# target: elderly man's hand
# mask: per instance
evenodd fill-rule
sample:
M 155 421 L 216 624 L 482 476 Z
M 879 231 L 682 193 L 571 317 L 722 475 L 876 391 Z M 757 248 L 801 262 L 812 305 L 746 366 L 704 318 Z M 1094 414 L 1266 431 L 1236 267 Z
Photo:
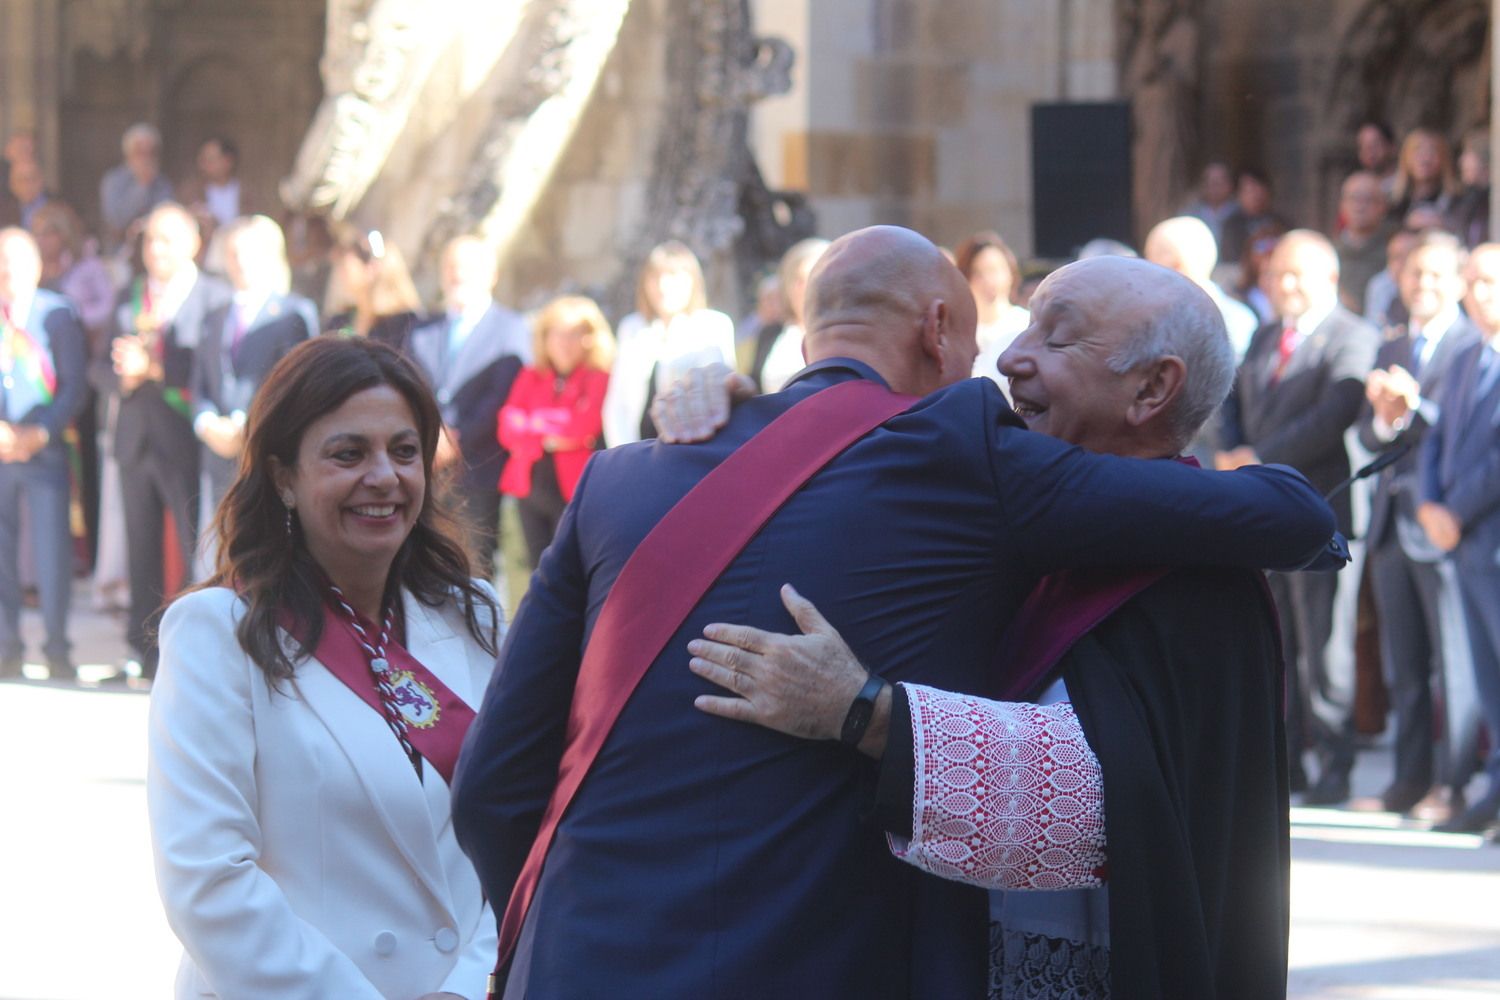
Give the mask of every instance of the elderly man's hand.
M 832 625 L 788 584 L 781 589 L 782 600 L 803 634 L 782 635 L 744 626 L 713 624 L 704 629 L 705 638 L 689 642 L 690 668 L 694 673 L 735 693 L 735 697 L 703 695 L 694 700 L 697 709 L 726 718 L 753 723 L 796 737 L 826 740 L 839 739 L 845 716 L 869 675 Z
M 654 397 L 650 414 L 658 432 L 658 439 L 665 443 L 693 443 L 711 439 L 728 421 L 732 406 L 754 397 L 757 389 L 752 381 L 719 362 L 689 371 L 687 376 Z
M 1423 502 L 1418 508 L 1416 514 L 1418 521 L 1432 543 L 1444 552 L 1450 552 L 1457 547 L 1462 535 L 1462 524 L 1454 513 L 1442 504 L 1431 502 Z

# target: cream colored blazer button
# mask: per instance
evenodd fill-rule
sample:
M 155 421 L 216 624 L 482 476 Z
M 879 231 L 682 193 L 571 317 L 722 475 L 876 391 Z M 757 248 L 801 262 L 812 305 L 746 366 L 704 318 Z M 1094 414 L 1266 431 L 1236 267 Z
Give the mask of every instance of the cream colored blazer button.
M 442 927 L 435 932 L 434 942 L 437 948 L 444 953 L 452 952 L 458 945 L 459 939 L 455 930 L 448 927 Z
M 397 939 L 394 933 L 388 930 L 379 932 L 374 939 L 374 949 L 377 955 L 384 957 L 393 954 L 397 946 Z

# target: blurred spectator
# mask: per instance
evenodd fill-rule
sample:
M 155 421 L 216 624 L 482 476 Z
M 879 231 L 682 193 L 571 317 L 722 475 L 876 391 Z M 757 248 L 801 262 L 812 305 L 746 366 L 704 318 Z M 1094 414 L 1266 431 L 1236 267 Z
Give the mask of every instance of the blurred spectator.
M 976 336 L 978 350 L 972 374 L 990 378 L 1008 392 L 1007 382 L 998 371 L 998 358 L 1030 322 L 1030 312 L 1014 303 L 1021 276 L 1017 257 L 997 232 L 983 230 L 961 243 L 955 256 L 955 264 L 967 280 L 974 297 L 978 313 Z
M 1288 224 L 1272 209 L 1272 189 L 1268 177 L 1259 171 L 1247 168 L 1240 171 L 1237 179 L 1235 208 L 1223 222 L 1222 237 L 1219 243 L 1221 260 L 1230 264 L 1240 263 L 1246 245 L 1252 235 L 1266 226 L 1273 224 L 1281 227 L 1281 232 L 1285 232 Z
M 754 310 L 740 320 L 735 331 L 738 370 L 747 372 L 751 369 L 760 333 L 771 327 L 780 325 L 786 313 L 786 303 L 779 276 L 774 270 L 761 277 L 757 284 L 757 293 Z
M 1345 179 L 1340 190 L 1339 214 L 1344 224 L 1335 241 L 1340 260 L 1340 300 L 1345 307 L 1358 314 L 1364 315 L 1366 290 L 1372 278 L 1386 266 L 1386 243 L 1395 226 L 1389 219 L 1387 199 L 1381 188 L 1380 178 L 1370 171 L 1357 171 Z
M 1394 777 L 1377 804 L 1383 810 L 1445 820 L 1462 808 L 1463 788 L 1474 768 L 1478 719 L 1466 631 L 1452 567 L 1424 533 L 1416 517 L 1421 495 L 1417 452 L 1410 451 L 1381 473 L 1373 489 L 1367 541 L 1369 574 L 1378 617 L 1381 656 L 1394 719 Z M 1465 289 L 1460 273 L 1464 251 L 1455 236 L 1438 230 L 1419 235 L 1400 272 L 1399 287 L 1410 320 L 1388 332 L 1365 384 L 1367 401 L 1360 423 L 1360 441 L 1373 453 L 1418 447 L 1444 406 L 1452 361 L 1480 336 L 1458 308 Z M 1440 768 L 1435 766 L 1434 742 L 1441 732 L 1446 749 Z M 1436 776 L 1446 787 L 1428 797 Z
M 619 322 L 617 354 L 604 403 L 603 420 L 605 441 L 611 446 L 655 436 L 648 409 L 654 394 L 694 369 L 718 362 L 732 368 L 735 361 L 734 327 L 727 314 L 706 308 L 706 289 L 701 267 L 694 253 L 682 243 L 670 241 L 654 248 L 647 256 L 637 285 L 636 310 Z
M 238 146 L 226 136 L 212 136 L 199 145 L 195 158 L 196 174 L 179 185 L 179 200 L 188 207 L 198 221 L 206 244 L 211 240 L 216 229 L 240 217 L 255 214 L 242 196 L 241 184 L 237 174 L 239 155 Z
M 828 245 L 828 241 L 818 238 L 809 238 L 798 242 L 788 249 L 779 262 L 778 275 L 783 294 L 785 312 L 780 323 L 763 327 L 758 337 L 754 357 L 747 373 L 765 393 L 778 391 L 790 377 L 803 367 L 801 349 L 806 284 L 811 271 Z
M 581 297 L 565 297 L 553 300 L 534 318 L 534 363 L 522 369 L 500 414 L 498 439 L 510 454 L 499 485 L 504 494 L 518 498 L 518 511 L 533 570 L 554 535 L 564 508 L 570 500 L 590 455 L 598 447 L 602 430 L 602 409 L 610 377 L 613 343 L 607 322 L 594 301 Z
M 521 316 L 493 300 L 493 289 L 499 275 L 495 249 L 478 237 L 465 235 L 451 240 L 442 253 L 441 278 L 445 310 L 413 329 L 408 351 L 435 391 L 445 429 L 434 464 L 453 469 L 470 536 L 467 540 L 480 577 L 492 577 L 500 513 L 500 482 L 507 456 L 497 440 L 497 419 L 518 373 L 532 355 L 530 332 Z
M 404 352 L 411 333 L 418 321 L 421 304 L 401 250 L 387 242 L 378 230 L 366 232 L 350 227 L 342 233 L 331 252 L 330 311 L 334 313 L 324 322 L 325 332 L 346 336 L 365 336 Z
M 1492 825 L 1500 814 L 1500 645 L 1500 566 L 1495 559 L 1500 547 L 1500 417 L 1500 244 L 1483 244 L 1472 253 L 1467 272 L 1470 290 L 1466 303 L 1482 338 L 1453 359 L 1441 415 L 1424 440 L 1421 457 L 1422 501 L 1416 515 L 1430 541 L 1452 557 L 1468 630 L 1475 688 L 1490 737 L 1485 769 L 1489 783 L 1484 795 L 1439 829 L 1457 832 L 1479 832 Z
M 1211 277 L 1217 262 L 1217 247 L 1209 227 L 1196 217 L 1185 215 L 1162 221 L 1150 231 L 1144 244 L 1145 258 L 1150 262 L 1177 272 L 1195 283 L 1211 297 L 1224 319 L 1231 345 L 1234 349 L 1236 362 L 1242 360 L 1252 335 L 1260 324 L 1257 315 L 1250 307 L 1228 295 Z
M 1367 120 L 1360 125 L 1356 133 L 1356 153 L 1361 170 L 1374 174 L 1379 181 L 1382 194 L 1389 202 L 1396 178 L 1396 145 L 1394 132 L 1386 122 L 1375 120 Z
M 1215 462 L 1221 470 L 1259 463 L 1286 463 L 1304 474 L 1319 491 L 1329 492 L 1349 475 L 1350 465 L 1344 437 L 1364 402 L 1364 382 L 1376 352 L 1378 335 L 1367 323 L 1338 305 L 1338 259 L 1332 244 L 1319 233 L 1298 229 L 1281 238 L 1267 262 L 1263 285 L 1278 319 L 1259 328 L 1239 369 L 1234 391 L 1224 407 L 1224 448 Z M 1268 578 L 1282 624 L 1289 697 L 1287 732 L 1292 786 L 1307 788 L 1306 805 L 1331 805 L 1347 800 L 1355 752 L 1353 725 L 1354 662 L 1352 646 L 1331 641 L 1337 573 L 1272 573 Z M 1347 490 L 1331 499 L 1341 532 L 1352 533 L 1352 506 Z M 1320 766 L 1317 783 L 1308 789 L 1303 754 L 1310 745 Z
M 57 196 L 45 189 L 45 178 L 41 166 L 34 161 L 22 161 L 11 166 L 8 182 L 8 189 L 13 201 L 15 216 L 11 221 L 23 228 L 30 229 L 35 212 Z
M 1234 178 L 1230 167 L 1221 160 L 1208 162 L 1201 174 L 1196 198 L 1184 207 L 1182 214 L 1198 218 L 1208 227 L 1218 245 L 1222 243 L 1223 224 L 1236 208 Z
M 193 261 L 200 249 L 197 223 L 186 209 L 172 201 L 155 207 L 145 219 L 142 248 L 145 273 L 122 293 L 115 312 L 114 335 L 109 356 L 94 362 L 95 386 L 117 397 L 118 412 L 114 442 L 127 528 L 130 593 L 127 639 L 146 680 L 154 676 L 158 651 L 151 623 L 167 597 L 164 555 L 164 519 L 170 510 L 181 566 L 189 573 L 194 564 L 199 492 L 199 446 L 193 431 L 189 391 L 196 346 L 202 341 L 207 316 L 230 301 L 231 289 L 217 278 L 200 273 Z M 122 671 L 109 680 L 128 680 Z
M 68 298 L 79 313 L 87 336 L 87 355 L 91 362 L 105 354 L 116 291 L 108 269 L 94 251 L 92 240 L 86 240 L 81 222 L 70 205 L 54 199 L 35 211 L 30 228 L 38 246 L 42 263 L 41 286 Z M 102 460 L 99 427 L 101 417 L 96 390 L 87 385 L 84 402 L 76 422 L 79 450 L 78 492 L 83 513 L 90 564 L 97 567 L 101 529 Z M 125 581 L 122 518 L 115 534 L 119 544 L 118 580 Z M 119 512 L 117 481 L 111 489 L 115 513 Z
M 9 134 L 0 161 L 0 225 L 15 225 L 19 220 L 19 208 L 10 188 L 10 175 L 17 165 L 37 163 L 34 134 L 27 130 L 17 130 Z
M 1116 239 L 1105 237 L 1096 237 L 1083 244 L 1079 249 L 1077 255 L 1077 260 L 1084 260 L 1104 256 L 1116 256 L 1130 258 L 1135 258 L 1139 256 L 1132 247 Z
M 73 559 L 69 514 L 70 470 L 64 434 L 84 401 L 86 385 L 86 336 L 74 309 L 60 295 L 38 288 L 42 263 L 34 239 L 22 229 L 0 228 L 0 677 L 20 677 L 24 650 L 18 624 L 23 595 L 18 569 L 22 505 L 26 508 L 35 557 L 40 599 L 46 630 L 44 652 L 52 679 L 71 679 L 76 676 L 67 633 Z
M 191 382 L 194 433 L 202 444 L 203 498 L 199 516 L 210 515 L 233 480 L 244 441 L 245 422 L 254 394 L 277 361 L 302 341 L 319 334 L 317 311 L 310 301 L 289 293 L 290 279 L 282 230 L 271 218 L 256 215 L 235 219 L 221 230 L 226 271 L 233 292 L 230 300 L 207 313 L 194 355 Z M 200 569 L 211 569 L 215 561 L 210 554 L 212 544 L 200 546 Z
M 1279 220 L 1273 220 L 1262 224 L 1250 234 L 1242 251 L 1238 267 L 1239 279 L 1235 287 L 1236 293 L 1257 315 L 1261 323 L 1269 322 L 1275 318 L 1275 309 L 1261 282 L 1262 272 L 1266 262 L 1287 230 Z
M 283 225 L 287 243 L 288 259 L 291 270 L 293 291 L 315 303 L 323 303 L 327 295 L 331 269 L 331 254 L 334 244 L 326 217 L 299 212 L 289 214 Z
M 1364 317 L 1378 329 L 1384 329 L 1406 322 L 1405 306 L 1400 300 L 1397 277 L 1401 272 L 1407 255 L 1416 241 L 1416 232 L 1403 229 L 1393 233 L 1386 242 L 1385 255 L 1386 265 L 1384 269 L 1371 278 L 1366 290 Z
M 1460 191 L 1450 210 L 1450 226 L 1466 246 L 1471 248 L 1487 241 L 1489 237 L 1490 192 L 1490 139 L 1488 131 L 1480 129 L 1469 132 L 1465 139 L 1458 163 Z
M 124 162 L 107 171 L 100 183 L 99 195 L 105 249 L 113 253 L 125 243 L 133 223 L 142 218 L 156 206 L 172 198 L 172 186 L 160 173 L 160 134 L 155 127 L 145 123 L 139 123 L 126 130 L 121 141 Z
M 1442 135 L 1431 129 L 1419 128 L 1408 134 L 1402 145 L 1396 176 L 1391 195 L 1393 219 L 1403 223 L 1411 211 L 1425 207 L 1447 215 L 1458 188 L 1450 145 Z

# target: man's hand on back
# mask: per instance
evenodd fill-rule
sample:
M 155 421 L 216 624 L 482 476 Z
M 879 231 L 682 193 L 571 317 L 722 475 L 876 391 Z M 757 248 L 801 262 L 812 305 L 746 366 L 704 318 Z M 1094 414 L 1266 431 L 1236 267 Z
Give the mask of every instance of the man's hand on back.
M 782 601 L 803 634 L 783 635 L 744 626 L 712 624 L 704 629 L 705 638 L 689 643 L 691 671 L 734 693 L 735 697 L 703 695 L 695 699 L 695 707 L 710 714 L 755 724 L 804 739 L 839 740 L 845 716 L 869 676 L 843 639 L 813 605 L 787 584 L 781 590 Z M 883 752 L 889 715 L 889 686 L 878 698 L 874 718 L 858 749 L 875 758 Z
M 756 387 L 752 381 L 720 362 L 693 370 L 672 386 L 655 396 L 650 414 L 658 432 L 658 439 L 665 443 L 695 443 L 710 439 L 728 422 L 732 406 L 756 396 Z

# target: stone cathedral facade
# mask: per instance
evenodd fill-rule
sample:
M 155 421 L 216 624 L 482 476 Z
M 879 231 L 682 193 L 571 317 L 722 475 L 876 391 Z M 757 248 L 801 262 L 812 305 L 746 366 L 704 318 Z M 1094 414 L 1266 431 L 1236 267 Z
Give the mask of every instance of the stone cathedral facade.
M 1269 172 L 1282 210 L 1302 224 L 1326 224 L 1339 180 L 1352 164 L 1354 126 L 1366 115 L 1388 119 L 1398 131 L 1429 124 L 1456 138 L 1490 118 L 1487 0 L 642 0 L 5 0 L 0 5 L 0 130 L 34 129 L 51 183 L 89 219 L 97 215 L 97 178 L 118 159 L 119 134 L 135 120 L 161 127 L 167 175 L 187 176 L 197 144 L 212 132 L 230 134 L 242 148 L 242 180 L 258 205 L 321 213 L 385 231 L 416 262 L 422 287 L 433 288 L 436 248 L 457 232 L 479 232 L 503 253 L 502 297 L 527 306 L 562 288 L 589 290 L 617 311 L 628 305 L 634 270 L 649 246 L 668 236 L 684 239 L 708 262 L 717 302 L 740 305 L 756 271 L 802 234 L 834 235 L 876 221 L 910 225 L 951 246 L 975 228 L 998 228 L 1024 257 L 1032 249 L 1031 109 L 1036 103 L 1130 101 L 1135 144 L 1128 151 L 1137 231 L 1179 207 L 1203 162 L 1216 157 Z

